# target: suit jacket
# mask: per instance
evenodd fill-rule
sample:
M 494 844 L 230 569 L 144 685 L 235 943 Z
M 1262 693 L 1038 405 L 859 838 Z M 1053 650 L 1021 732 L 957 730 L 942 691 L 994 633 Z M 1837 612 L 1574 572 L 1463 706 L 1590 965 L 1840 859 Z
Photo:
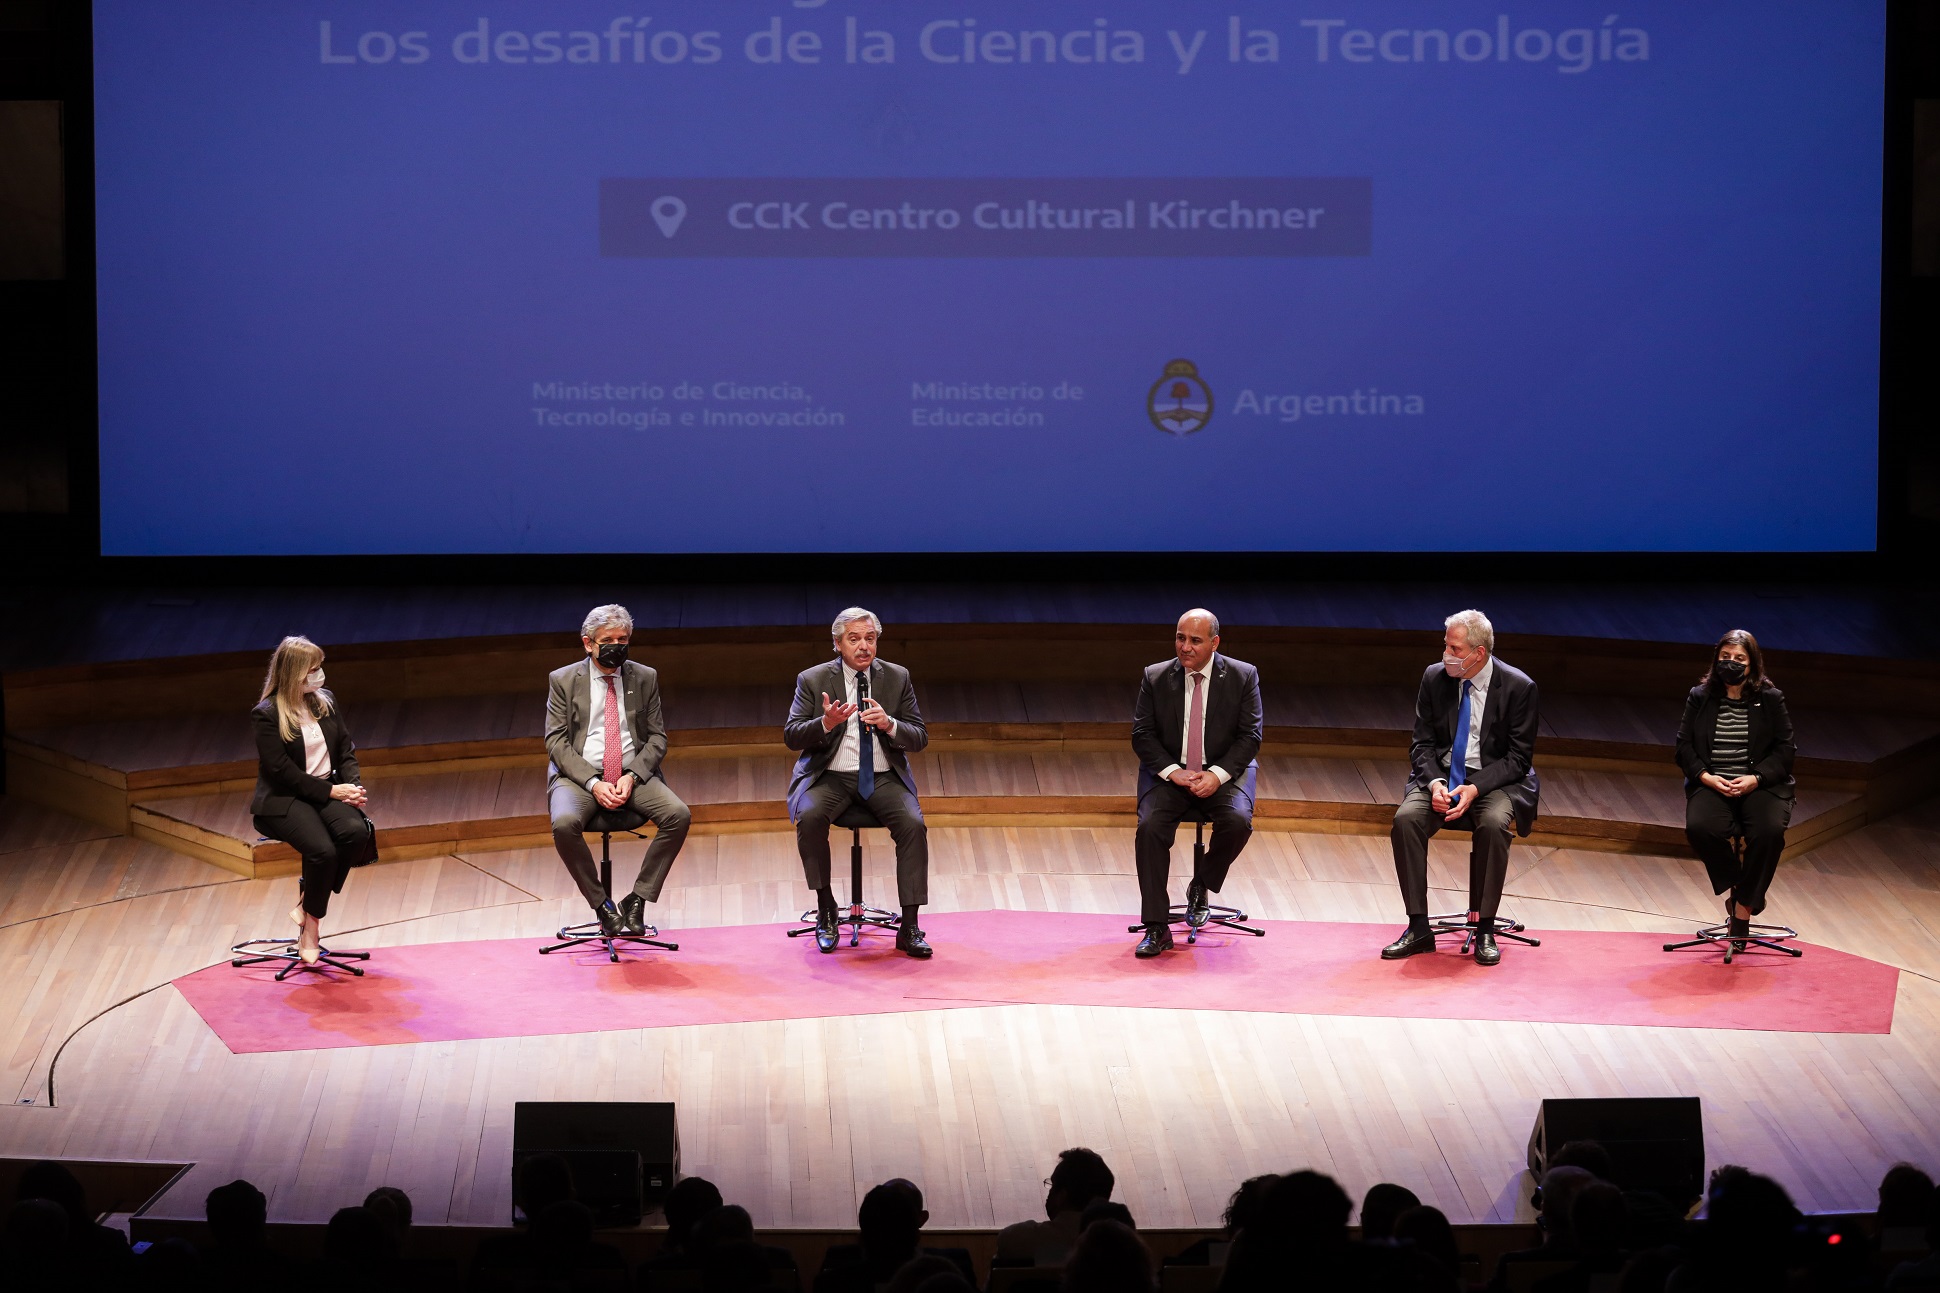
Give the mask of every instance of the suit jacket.
M 1509 793 L 1518 835 L 1528 835 L 1537 812 L 1541 784 L 1532 764 L 1539 719 L 1539 690 L 1529 677 L 1497 657 L 1483 713 L 1470 719 L 1481 724 L 1480 748 L 1481 769 L 1470 779 L 1481 796 L 1503 788 Z M 1433 780 L 1446 779 L 1460 702 L 1460 684 L 1437 662 L 1427 667 L 1420 684 L 1410 753 L 1412 770 L 1407 789 L 1426 788 Z
M 333 767 L 329 780 L 310 775 L 306 770 L 307 760 L 301 733 L 287 743 L 280 735 L 274 697 L 259 702 L 250 712 L 259 756 L 258 778 L 251 803 L 252 815 L 274 817 L 285 815 L 294 802 L 301 801 L 319 807 L 329 802 L 332 784 L 361 784 L 354 746 L 337 707 L 318 720 Z
M 1215 653 L 1204 721 L 1204 751 L 1206 768 L 1219 767 L 1251 799 L 1257 774 L 1256 756 L 1263 739 L 1263 705 L 1256 666 Z M 1140 761 L 1137 794 L 1141 800 L 1158 782 L 1158 773 L 1170 764 L 1184 764 L 1182 744 L 1186 710 L 1185 667 L 1175 658 L 1145 667 L 1133 718 L 1132 745 Z
M 1756 692 L 1747 689 L 1744 697 L 1748 702 L 1748 757 L 1753 771 L 1758 777 L 1760 787 L 1788 799 L 1794 796 L 1795 783 L 1792 773 L 1796 751 L 1793 726 L 1781 690 L 1767 684 Z M 1687 798 L 1699 788 L 1699 776 L 1709 769 L 1721 691 L 1699 686 L 1689 691 L 1676 742 L 1675 757 L 1685 774 Z
M 604 721 L 602 682 L 600 708 L 594 708 L 591 675 L 596 669 L 590 656 L 550 673 L 545 742 L 549 757 L 548 790 L 561 778 L 581 787 L 603 773 L 581 754 L 591 723 Z M 668 745 L 655 669 L 629 659 L 617 673 L 622 710 L 633 740 L 633 755 L 622 767 L 640 782 L 661 775 L 660 767 Z
M 797 818 L 803 806 L 802 795 L 824 775 L 840 746 L 843 727 L 830 731 L 823 726 L 822 693 L 839 702 L 848 692 L 840 658 L 799 673 L 795 696 L 785 725 L 784 740 L 789 749 L 801 752 L 791 776 L 788 794 L 791 820 Z M 876 658 L 869 667 L 870 695 L 897 723 L 894 738 L 866 729 L 870 735 L 880 735 L 876 749 L 885 753 L 891 770 L 915 796 L 917 788 L 907 755 L 925 749 L 928 737 L 907 668 Z

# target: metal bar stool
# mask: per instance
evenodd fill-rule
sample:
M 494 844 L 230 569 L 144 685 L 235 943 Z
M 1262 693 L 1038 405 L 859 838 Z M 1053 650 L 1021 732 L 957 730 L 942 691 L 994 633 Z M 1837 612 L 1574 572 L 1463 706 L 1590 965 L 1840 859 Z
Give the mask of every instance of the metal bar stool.
M 1477 935 L 1482 930 L 1482 922 L 1477 912 L 1457 912 L 1429 916 L 1429 921 L 1434 934 L 1463 932 L 1464 938 L 1458 953 L 1466 954 L 1470 951 Z M 1490 932 L 1499 939 L 1508 939 L 1532 947 L 1541 947 L 1541 940 L 1523 933 L 1526 928 L 1525 924 L 1514 918 L 1498 914 L 1490 918 Z
M 833 822 L 834 827 L 852 829 L 852 840 L 850 849 L 851 897 L 846 914 L 839 914 L 836 924 L 838 933 L 846 927 L 850 932 L 849 946 L 857 947 L 862 929 L 871 926 L 895 932 L 900 928 L 901 914 L 867 906 L 863 901 L 863 878 L 861 829 L 877 828 L 883 825 L 863 801 L 858 800 L 851 803 Z M 786 931 L 789 938 L 815 934 L 819 912 L 812 907 L 801 915 L 801 925 Z
M 366 973 L 349 962 L 370 960 L 370 952 L 337 952 L 320 945 L 317 962 L 305 963 L 297 951 L 295 938 L 266 937 L 242 940 L 230 947 L 231 967 L 238 968 L 268 963 L 286 962 L 275 976 L 275 981 L 282 982 L 293 972 L 320 973 L 329 969 L 343 970 L 361 978 Z M 276 842 L 265 836 L 258 836 L 256 844 Z
M 596 920 L 561 927 L 554 936 L 562 941 L 538 949 L 540 955 L 596 943 L 602 946 L 611 962 L 617 963 L 620 959 L 615 944 L 641 945 L 677 952 L 679 944 L 659 939 L 657 925 L 645 925 L 642 933 L 606 933 Z M 646 815 L 629 807 L 616 810 L 596 810 L 588 820 L 584 830 L 600 834 L 600 878 L 602 890 L 612 896 L 612 861 L 610 853 L 610 837 L 616 833 L 624 833 L 640 839 L 648 838 L 638 829 L 647 822 Z
M 1735 955 L 1752 947 L 1785 954 L 1796 959 L 1803 956 L 1803 949 L 1785 946 L 1785 941 L 1799 937 L 1795 929 L 1780 925 L 1747 922 L 1747 935 L 1738 937 L 1731 936 L 1729 917 L 1725 922 L 1701 927 L 1691 939 L 1663 944 L 1663 951 L 1669 952 L 1697 946 L 1718 946 L 1724 950 L 1723 964 L 1731 964 Z M 1746 842 L 1742 834 L 1735 833 L 1728 839 L 1741 864 Z
M 1202 928 L 1215 927 L 1264 938 L 1266 931 L 1243 923 L 1251 918 L 1244 909 L 1208 902 L 1208 919 L 1195 925 L 1189 917 L 1189 904 L 1182 903 L 1170 905 L 1168 924 L 1185 924 L 1187 945 L 1194 945 Z M 1203 808 L 1196 808 L 1183 819 L 1193 821 L 1195 828 L 1193 851 L 1193 875 L 1197 875 L 1205 854 L 1205 827 L 1210 821 L 1210 814 Z M 1138 933 L 1146 927 L 1142 924 L 1135 924 L 1127 927 L 1127 933 Z

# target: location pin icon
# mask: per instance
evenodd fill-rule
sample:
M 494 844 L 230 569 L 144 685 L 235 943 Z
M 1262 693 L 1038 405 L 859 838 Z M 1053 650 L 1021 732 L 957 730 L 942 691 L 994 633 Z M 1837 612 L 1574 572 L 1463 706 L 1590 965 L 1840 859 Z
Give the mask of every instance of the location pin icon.
M 675 236 L 687 213 L 687 207 L 684 201 L 676 196 L 666 195 L 655 200 L 650 207 L 650 214 L 665 238 L 671 239 Z

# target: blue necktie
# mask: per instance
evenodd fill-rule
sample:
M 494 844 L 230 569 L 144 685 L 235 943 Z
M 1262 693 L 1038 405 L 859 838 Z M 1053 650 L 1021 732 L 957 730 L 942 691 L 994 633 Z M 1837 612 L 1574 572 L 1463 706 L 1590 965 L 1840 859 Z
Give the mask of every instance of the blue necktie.
M 872 795 L 875 781 L 873 729 L 862 722 L 859 713 L 857 718 L 859 741 L 857 779 L 857 791 L 860 798 L 866 802 Z M 867 676 L 858 673 L 858 703 L 866 702 L 869 696 Z
M 1452 793 L 1466 781 L 1466 754 L 1469 743 L 1471 726 L 1471 701 L 1472 681 L 1464 680 L 1459 708 L 1447 782 L 1448 789 Z

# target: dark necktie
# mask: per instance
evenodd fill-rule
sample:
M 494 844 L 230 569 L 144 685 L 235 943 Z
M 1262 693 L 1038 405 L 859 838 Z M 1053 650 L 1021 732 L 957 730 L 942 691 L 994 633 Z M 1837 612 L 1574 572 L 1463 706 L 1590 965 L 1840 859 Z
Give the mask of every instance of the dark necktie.
M 863 722 L 859 711 L 856 720 L 858 727 L 858 752 L 857 789 L 859 797 L 866 801 L 872 796 L 875 782 L 873 729 Z M 858 672 L 857 677 L 858 706 L 865 706 L 869 698 L 868 675 Z
M 1472 718 L 1471 711 L 1472 680 L 1464 680 L 1456 725 L 1454 744 L 1451 751 L 1449 776 L 1446 780 L 1451 794 L 1466 781 L 1466 755 L 1469 744 Z

